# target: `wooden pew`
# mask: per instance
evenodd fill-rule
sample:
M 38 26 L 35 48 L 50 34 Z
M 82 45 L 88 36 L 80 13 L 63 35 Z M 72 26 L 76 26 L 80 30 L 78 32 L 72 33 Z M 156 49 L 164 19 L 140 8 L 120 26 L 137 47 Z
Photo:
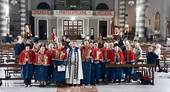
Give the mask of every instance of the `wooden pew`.
M 163 57 L 162 62 L 163 60 L 163 71 L 168 72 L 168 68 L 170 68 L 170 52 L 168 51 L 164 52 L 162 52 Z
M 10 74 L 12 74 L 12 72 L 20 72 L 21 70 L 20 65 L 16 63 L 11 63 L 13 64 L 0 64 L 0 68 L 7 68 L 3 70 L 6 72 L 5 73 L 5 78 L 1 78 L 4 80 L 8 80 L 13 78 L 10 78 Z
M 14 47 L 14 44 L 4 44 L 0 46 L 0 50 L 8 50 Z
M 134 68 L 138 68 L 143 67 L 141 68 L 145 67 L 149 69 L 150 70 L 151 68 L 151 82 L 152 80 L 151 84 L 154 85 L 154 70 L 155 64 L 137 64 L 133 65 L 127 64 L 106 64 L 106 68 L 130 68 L 130 67 Z M 144 71 L 143 69 L 142 71 Z

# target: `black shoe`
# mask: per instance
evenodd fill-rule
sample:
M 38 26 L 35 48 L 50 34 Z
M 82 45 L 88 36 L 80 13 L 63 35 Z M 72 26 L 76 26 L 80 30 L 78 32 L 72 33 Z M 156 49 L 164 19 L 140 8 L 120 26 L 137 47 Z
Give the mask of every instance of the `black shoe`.
M 40 87 L 42 87 L 41 83 L 39 86 Z
M 127 83 L 131 83 L 130 79 L 129 81 L 128 79 Z
M 124 82 L 126 82 L 126 80 L 121 81 Z
M 113 83 L 116 83 L 116 80 L 114 80 Z
M 43 87 L 43 84 L 40 84 L 39 87 Z
M 46 84 L 49 85 L 52 83 L 49 81 L 48 80 Z
M 96 81 L 95 84 L 99 84 L 99 81 Z
M 28 87 L 27 83 L 26 85 L 25 83 L 25 87 Z
M 118 80 L 118 83 L 121 83 L 121 80 Z
M 162 69 L 158 69 L 160 70 L 156 72 L 162 72 Z

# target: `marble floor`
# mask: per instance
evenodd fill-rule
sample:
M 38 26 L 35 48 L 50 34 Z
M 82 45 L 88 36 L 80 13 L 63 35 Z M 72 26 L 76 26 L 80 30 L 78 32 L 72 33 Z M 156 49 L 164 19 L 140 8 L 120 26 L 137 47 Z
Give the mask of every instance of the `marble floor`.
M 144 85 L 128 84 L 123 83 L 119 84 L 100 85 L 89 87 L 60 87 L 60 88 L 53 86 L 43 88 L 39 88 L 36 83 L 33 86 L 29 88 L 25 88 L 22 82 L 23 81 L 3 81 L 3 85 L 0 88 L 0 92 L 170 92 L 170 73 L 155 73 L 155 85 Z

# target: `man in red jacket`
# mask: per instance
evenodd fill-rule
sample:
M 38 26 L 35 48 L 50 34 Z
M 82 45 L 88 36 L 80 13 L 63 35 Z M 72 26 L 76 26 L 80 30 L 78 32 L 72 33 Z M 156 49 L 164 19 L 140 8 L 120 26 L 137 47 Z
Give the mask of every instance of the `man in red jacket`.
M 43 45 L 40 49 L 40 51 L 36 54 L 36 58 L 35 61 L 36 59 L 35 65 L 36 67 L 35 72 L 36 70 L 35 75 L 36 79 L 40 82 L 40 85 L 38 86 L 42 87 L 46 86 L 46 84 L 48 80 L 49 77 L 48 76 L 49 74 L 48 73 L 51 59 L 49 53 L 45 48 Z
M 52 72 L 53 70 L 52 77 L 53 81 L 55 81 L 57 86 L 63 85 L 65 82 L 65 71 L 64 70 L 62 71 L 58 69 L 62 67 L 63 69 L 66 65 L 67 61 L 67 55 L 68 55 L 66 50 L 62 44 L 63 43 L 58 43 L 57 49 L 56 47 L 54 50 L 52 56 L 52 62 L 53 68 Z
M 30 87 L 31 85 L 31 81 L 34 71 L 34 64 L 33 66 L 35 59 L 34 61 L 35 57 L 35 53 L 30 49 L 32 47 L 28 44 L 26 44 L 25 48 L 26 49 L 22 51 L 19 55 L 19 63 L 21 66 L 22 72 L 21 73 L 22 77 L 24 80 L 25 85 L 26 87 Z

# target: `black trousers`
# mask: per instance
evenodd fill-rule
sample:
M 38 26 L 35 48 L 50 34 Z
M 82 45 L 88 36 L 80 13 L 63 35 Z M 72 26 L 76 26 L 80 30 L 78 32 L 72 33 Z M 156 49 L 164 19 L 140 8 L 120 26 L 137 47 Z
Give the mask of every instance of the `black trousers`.
M 24 84 L 27 85 L 31 85 L 31 79 L 27 78 L 28 79 L 24 79 Z
M 155 70 L 155 72 L 158 66 L 160 72 L 161 69 L 160 64 L 160 59 L 157 59 L 156 61 Z

